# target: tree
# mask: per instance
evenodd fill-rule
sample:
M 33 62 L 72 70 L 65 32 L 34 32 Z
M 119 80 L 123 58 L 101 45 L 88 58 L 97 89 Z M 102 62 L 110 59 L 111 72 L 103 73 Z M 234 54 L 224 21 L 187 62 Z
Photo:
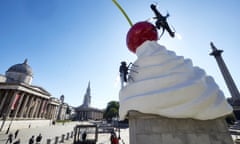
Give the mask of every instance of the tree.
M 110 101 L 107 105 L 107 107 L 105 111 L 104 112 L 104 118 L 109 121 L 113 120 L 112 119 L 112 118 L 117 117 L 119 116 L 119 112 L 118 114 L 119 108 L 119 102 L 115 101 Z

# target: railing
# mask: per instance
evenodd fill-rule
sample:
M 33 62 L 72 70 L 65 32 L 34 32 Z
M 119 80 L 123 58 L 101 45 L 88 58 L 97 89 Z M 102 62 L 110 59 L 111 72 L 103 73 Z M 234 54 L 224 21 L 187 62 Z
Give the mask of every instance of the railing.
M 96 143 L 98 139 L 98 129 L 97 125 L 76 125 L 74 129 L 74 137 L 73 144 L 96 144 Z

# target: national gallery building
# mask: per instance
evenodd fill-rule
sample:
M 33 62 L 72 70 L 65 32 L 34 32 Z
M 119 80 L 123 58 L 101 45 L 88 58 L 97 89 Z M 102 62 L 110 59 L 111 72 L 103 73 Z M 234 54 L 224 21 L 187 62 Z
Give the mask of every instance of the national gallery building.
M 0 75 L 0 122 L 2 121 L 0 127 L 0 131 L 5 128 L 7 124 L 13 121 L 17 121 L 24 120 L 26 123 L 26 120 L 32 120 L 27 122 L 30 125 L 34 125 L 34 122 L 38 122 L 36 120 L 56 120 L 59 113 L 59 107 L 63 102 L 56 98 L 52 97 L 50 93 L 43 88 L 39 86 L 31 85 L 33 77 L 33 73 L 31 68 L 28 64 L 26 59 L 22 64 L 16 64 L 12 66 L 6 71 L 5 75 Z M 64 105 L 65 109 L 61 108 L 61 112 L 66 112 L 66 106 Z M 47 122 L 49 125 L 49 121 Z

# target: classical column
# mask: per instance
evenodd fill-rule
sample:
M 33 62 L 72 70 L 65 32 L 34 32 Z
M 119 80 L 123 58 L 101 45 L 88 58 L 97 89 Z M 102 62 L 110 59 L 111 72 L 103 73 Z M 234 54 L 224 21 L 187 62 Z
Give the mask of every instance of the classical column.
M 54 117 L 55 109 L 54 105 L 51 105 L 51 110 L 49 114 L 51 115 L 49 116 L 52 120 Z
M 41 113 L 41 109 L 43 104 L 43 99 L 41 98 L 39 98 L 38 107 L 37 108 L 36 117 L 39 118 Z
M 36 118 L 37 117 L 39 112 L 40 102 L 41 101 L 40 98 L 37 98 L 36 100 L 36 104 L 34 108 L 34 110 L 33 117 Z
M 3 128 L 6 120 L 7 118 L 6 111 L 7 111 L 6 107 L 4 110 L 4 106 L 7 99 L 7 96 L 9 92 L 8 91 L 10 90 L 6 90 L 4 95 L 4 99 L 3 97 L 2 101 L 0 105 L 0 108 L 1 112 L 0 110 L 2 117 L 2 121 L 0 129 L 1 132 Z
M 228 70 L 228 69 L 224 61 L 221 56 L 221 55 L 223 51 L 224 50 L 219 50 L 215 47 L 213 43 L 211 42 L 210 44 L 213 51 L 209 54 L 213 56 L 214 56 L 217 62 L 223 76 L 227 86 L 231 94 L 232 98 L 235 103 L 236 100 L 240 100 L 240 94 L 238 90 L 230 73 Z
M 44 117 L 45 118 L 49 119 L 46 117 L 48 117 L 49 105 L 50 104 L 46 104 L 45 108 L 46 106 L 45 110 L 46 108 L 45 112 Z
M 9 104 L 7 108 L 6 115 L 7 119 L 9 117 L 13 103 L 16 97 L 18 92 L 16 90 L 11 97 L 10 103 Z
M 18 100 L 16 109 L 14 110 L 13 117 L 15 118 L 20 109 L 21 104 L 24 96 L 24 94 L 23 92 L 20 96 L 20 99 Z
M 19 113 L 19 117 L 22 117 L 24 112 L 27 108 L 26 106 L 30 96 L 29 95 L 25 95 L 25 99 L 23 103 L 23 105 Z
M 44 117 L 46 104 L 47 104 L 47 100 L 43 99 L 42 100 L 42 104 L 41 104 L 39 117 L 42 118 Z
M 43 104 L 41 112 L 41 118 L 45 118 L 44 117 L 46 113 L 46 107 L 48 103 L 48 100 L 45 99 L 43 103 Z
M 51 111 L 51 104 L 49 104 L 47 108 L 47 111 L 46 115 L 47 119 L 51 119 L 50 115 Z
M 0 112 L 4 113 L 4 108 L 3 107 L 7 99 L 8 91 L 9 90 L 5 90 L 5 93 L 1 102 L 0 107 Z
M 50 103 L 48 107 L 47 117 L 50 119 L 51 119 L 52 107 L 52 105 Z
M 30 114 L 30 118 L 34 118 L 35 110 L 36 112 L 37 103 L 37 99 L 35 99 L 33 106 L 33 108 Z
M 51 118 L 55 119 L 56 118 L 57 108 L 54 104 L 52 107 L 53 109 L 51 110 L 53 110 L 51 114 Z
M 54 110 L 54 106 L 52 105 L 50 105 L 49 118 L 52 119 L 53 117 Z
M 33 99 L 34 99 L 33 95 L 29 95 L 30 98 L 28 106 L 26 113 L 26 117 L 29 118 L 30 118 L 31 114 L 30 116 L 30 110 L 33 104 L 31 103 L 33 103 Z

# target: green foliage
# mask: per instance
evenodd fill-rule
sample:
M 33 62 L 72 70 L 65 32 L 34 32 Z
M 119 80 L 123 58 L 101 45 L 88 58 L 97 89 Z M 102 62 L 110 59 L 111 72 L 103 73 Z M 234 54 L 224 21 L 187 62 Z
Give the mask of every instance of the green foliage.
M 107 107 L 105 111 L 104 110 L 104 114 L 103 117 L 107 120 L 112 120 L 112 118 L 117 117 L 119 116 L 119 112 L 118 114 L 119 108 L 119 102 L 115 101 L 110 101 L 107 105 Z

